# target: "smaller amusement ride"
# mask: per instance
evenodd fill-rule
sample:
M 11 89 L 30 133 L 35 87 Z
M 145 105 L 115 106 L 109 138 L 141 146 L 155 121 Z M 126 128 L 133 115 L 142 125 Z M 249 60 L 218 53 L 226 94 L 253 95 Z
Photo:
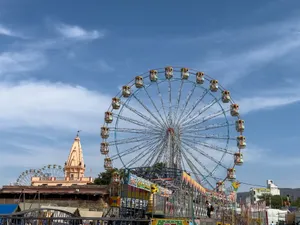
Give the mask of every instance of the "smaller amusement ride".
M 64 169 L 62 166 L 54 164 L 50 164 L 43 167 L 39 169 L 30 169 L 26 170 L 20 174 L 16 181 L 15 185 L 22 186 L 31 186 L 33 176 L 34 177 L 38 177 L 42 179 L 46 180 L 52 177 L 54 177 L 58 179 L 64 179 Z
M 243 133 L 245 129 L 245 122 L 240 116 L 238 104 L 233 101 L 230 91 L 223 88 L 218 81 L 201 72 L 186 68 L 167 67 L 160 69 L 155 69 L 136 77 L 130 82 L 122 87 L 121 91 L 114 97 L 104 116 L 104 123 L 101 129 L 101 141 L 100 151 L 104 158 L 104 169 L 109 170 L 115 170 L 114 167 L 123 168 L 114 173 L 110 187 L 110 205 L 114 214 L 124 217 L 144 218 L 145 216 L 152 217 L 175 218 L 191 218 L 195 219 L 206 216 L 206 201 L 211 202 L 215 208 L 215 216 L 220 216 L 220 212 L 230 212 L 234 209 L 236 201 L 236 191 L 240 185 L 236 178 L 236 168 L 244 163 L 242 149 L 246 148 L 246 139 Z

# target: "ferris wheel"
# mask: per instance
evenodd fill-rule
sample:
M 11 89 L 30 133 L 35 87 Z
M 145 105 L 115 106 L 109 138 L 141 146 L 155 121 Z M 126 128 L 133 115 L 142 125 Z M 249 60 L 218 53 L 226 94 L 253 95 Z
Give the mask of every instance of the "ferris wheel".
M 53 165 L 49 164 L 50 165 L 45 166 L 40 169 L 30 169 L 25 171 L 21 173 L 17 179 L 16 184 L 16 185 L 23 186 L 31 186 L 32 178 L 33 177 L 38 177 L 43 179 L 47 179 L 51 177 L 56 177 L 57 179 L 62 178 L 64 178 L 64 170 L 62 166 L 54 164 Z
M 102 144 L 100 148 L 101 154 L 105 156 L 104 161 L 104 168 L 108 170 L 114 166 L 127 168 L 138 167 L 149 167 L 161 162 L 167 167 L 187 171 L 201 184 L 210 189 L 225 190 L 225 182 L 236 180 L 235 166 L 243 165 L 243 154 L 241 150 L 246 147 L 246 141 L 243 135 L 245 126 L 244 121 L 240 118 L 239 105 L 234 102 L 229 91 L 223 88 L 218 81 L 201 72 L 185 68 L 166 67 L 162 69 L 155 69 L 136 77 L 130 82 L 122 87 L 121 91 L 113 98 L 110 106 L 104 117 L 105 122 L 101 129 Z
M 44 176 L 42 171 L 39 169 L 30 169 L 25 171 L 20 174 L 16 181 L 16 185 L 21 186 L 29 186 L 31 185 L 31 181 L 32 177 L 42 177 Z
M 43 175 L 45 178 L 50 177 L 63 178 L 64 176 L 64 168 L 62 166 L 54 164 L 53 165 L 49 164 L 49 165 L 42 167 L 41 172 L 42 170 Z

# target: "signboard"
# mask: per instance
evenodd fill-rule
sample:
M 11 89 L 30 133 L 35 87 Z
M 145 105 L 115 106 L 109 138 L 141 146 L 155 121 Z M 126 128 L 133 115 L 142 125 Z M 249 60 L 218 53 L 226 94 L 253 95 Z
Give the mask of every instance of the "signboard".
M 152 219 L 151 221 L 151 225 L 189 225 L 189 223 L 190 221 L 182 219 L 177 219 L 173 218 L 175 219 Z
M 258 192 L 269 193 L 270 191 L 270 189 L 266 188 L 255 188 L 254 190 Z
M 151 190 L 151 185 L 153 183 L 147 180 L 137 176 L 131 173 L 129 173 L 128 185 L 142 189 L 150 192 Z
M 150 181 L 143 178 L 137 176 L 131 173 L 128 174 L 128 179 L 127 184 L 130 186 L 140 189 L 145 190 L 149 192 L 151 192 L 151 185 L 154 184 L 154 183 Z M 157 185 L 157 194 L 161 196 L 167 197 L 171 195 L 172 193 L 172 191 L 170 190 Z

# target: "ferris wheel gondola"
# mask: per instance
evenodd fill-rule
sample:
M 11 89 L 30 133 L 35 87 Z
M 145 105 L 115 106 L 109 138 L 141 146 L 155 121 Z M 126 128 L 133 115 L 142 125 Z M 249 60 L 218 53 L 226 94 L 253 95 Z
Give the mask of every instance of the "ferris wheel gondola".
M 240 117 L 239 105 L 233 101 L 230 91 L 223 88 L 217 80 L 211 78 L 202 72 L 196 71 L 186 68 L 179 68 L 167 67 L 163 69 L 151 70 L 147 73 L 137 76 L 130 82 L 122 87 L 121 91 L 112 100 L 111 105 L 104 115 L 104 124 L 101 128 L 101 136 L 102 140 L 100 151 L 104 158 L 104 168 L 108 170 L 113 168 L 113 162 L 125 168 L 138 167 L 148 167 L 160 163 L 164 163 L 166 167 L 189 171 L 199 183 L 211 189 L 218 189 L 217 183 L 231 181 L 236 179 L 235 166 L 243 164 L 243 155 L 241 151 L 246 147 L 246 139 L 243 133 L 245 129 L 245 122 Z M 221 181 L 215 177 L 224 176 Z

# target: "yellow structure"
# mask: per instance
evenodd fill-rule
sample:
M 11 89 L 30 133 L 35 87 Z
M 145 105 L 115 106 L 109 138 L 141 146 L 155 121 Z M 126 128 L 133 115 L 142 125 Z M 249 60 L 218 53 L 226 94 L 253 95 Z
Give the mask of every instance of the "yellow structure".
M 65 175 L 64 179 L 59 178 L 55 177 L 32 177 L 31 181 L 31 185 L 34 186 L 61 186 L 82 185 L 86 185 L 93 182 L 93 179 L 90 177 L 84 177 L 86 165 L 84 163 L 83 153 L 80 141 L 79 132 L 78 132 L 71 147 L 68 159 L 65 163 L 64 169 Z

